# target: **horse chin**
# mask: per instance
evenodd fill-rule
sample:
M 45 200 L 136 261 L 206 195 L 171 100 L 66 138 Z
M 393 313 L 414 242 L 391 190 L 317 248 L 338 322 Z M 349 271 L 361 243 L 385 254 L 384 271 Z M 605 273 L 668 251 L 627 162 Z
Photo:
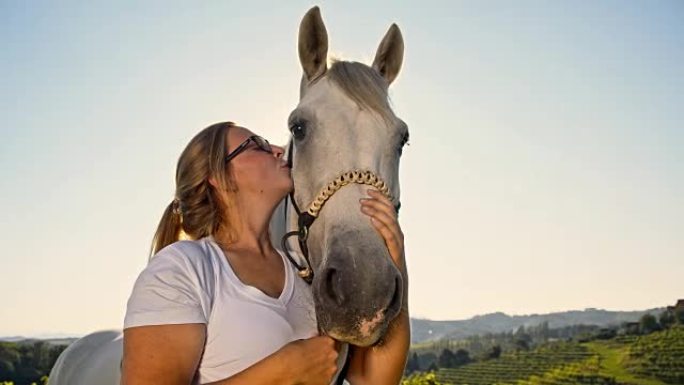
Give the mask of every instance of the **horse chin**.
M 387 331 L 388 323 L 384 316 L 384 311 L 379 311 L 373 319 L 361 321 L 356 329 L 352 330 L 347 330 L 340 328 L 333 328 L 330 330 L 325 330 L 327 335 L 336 340 L 345 342 L 356 346 L 367 347 L 373 346 L 380 342 L 381 339 Z

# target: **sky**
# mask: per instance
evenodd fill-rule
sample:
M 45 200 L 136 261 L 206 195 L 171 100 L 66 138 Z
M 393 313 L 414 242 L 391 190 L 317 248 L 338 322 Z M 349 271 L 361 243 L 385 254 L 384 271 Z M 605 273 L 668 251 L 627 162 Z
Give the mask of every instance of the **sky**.
M 296 51 L 298 23 L 311 5 L 319 5 L 329 33 L 330 57 L 371 63 L 379 42 L 393 21 L 400 25 L 405 41 L 404 67 L 390 90 L 393 109 L 409 126 L 411 138 L 400 163 L 402 208 L 399 220 L 405 234 L 411 316 L 438 320 L 459 319 L 500 311 L 514 316 L 594 307 L 611 310 L 636 310 L 670 305 L 684 296 L 684 29 L 684 2 L 674 1 L 426 1 L 267 2 L 99 1 L 0 1 L 0 195 L 3 213 L 0 223 L 2 298 L 0 336 L 82 335 L 98 330 L 122 327 L 125 305 L 136 277 L 146 264 L 152 236 L 164 209 L 173 197 L 176 160 L 192 135 L 213 122 L 232 120 L 279 144 L 287 143 L 287 117 L 297 103 L 301 70 Z

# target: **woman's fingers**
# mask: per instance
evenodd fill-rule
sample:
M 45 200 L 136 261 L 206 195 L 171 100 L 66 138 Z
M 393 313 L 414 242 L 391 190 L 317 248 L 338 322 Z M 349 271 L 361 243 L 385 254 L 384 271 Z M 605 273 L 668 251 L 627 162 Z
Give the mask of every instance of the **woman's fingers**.
M 370 198 L 363 198 L 359 201 L 362 203 L 362 206 L 368 206 L 376 210 L 383 212 L 396 221 L 397 213 L 394 207 L 391 203 L 385 196 L 381 194 L 376 192 L 370 192 L 375 190 L 369 190 Z
M 369 194 L 373 197 L 368 199 L 361 199 L 361 211 L 370 216 L 372 225 L 379 233 L 383 238 L 394 261 L 397 266 L 401 266 L 403 262 L 403 248 L 404 236 L 396 217 L 396 212 L 388 199 L 379 193 L 370 193 L 369 189 Z
M 373 219 L 377 220 L 382 227 L 386 227 L 391 233 L 391 238 L 395 238 L 398 240 L 403 240 L 403 235 L 396 217 L 379 203 L 371 200 L 362 203 L 362 211 Z
M 403 248 L 400 240 L 398 240 L 395 233 L 386 225 L 375 218 L 371 216 L 371 223 L 381 235 L 385 241 L 386 245 L 391 256 L 395 264 L 400 268 L 402 264 Z
M 370 196 L 375 199 L 381 203 L 396 216 L 396 211 L 395 207 L 391 201 L 383 194 L 376 190 L 370 189 L 366 190 Z

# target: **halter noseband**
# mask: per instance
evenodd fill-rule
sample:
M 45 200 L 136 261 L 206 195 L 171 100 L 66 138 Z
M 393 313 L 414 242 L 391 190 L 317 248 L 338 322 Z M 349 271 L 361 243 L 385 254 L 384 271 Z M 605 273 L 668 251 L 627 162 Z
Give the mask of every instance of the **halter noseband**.
M 289 192 L 289 197 L 298 216 L 298 230 L 287 232 L 283 237 L 281 241 L 281 246 L 283 251 L 292 264 L 297 268 L 299 276 L 305 280 L 308 284 L 312 283 L 314 273 L 310 263 L 307 242 L 310 227 L 319 215 L 320 211 L 326 202 L 338 191 L 343 187 L 351 183 L 369 185 L 376 188 L 391 201 L 394 202 L 394 199 L 389 192 L 389 189 L 384 181 L 372 172 L 367 170 L 354 170 L 343 173 L 319 191 L 315 198 L 305 212 L 301 212 L 294 198 L 294 191 Z M 287 239 L 293 236 L 297 236 L 300 248 L 305 259 L 307 266 L 303 267 L 293 259 L 288 250 L 287 245 Z M 293 158 L 293 142 L 291 139 L 288 151 L 288 157 L 287 164 L 292 170 Z M 401 205 L 399 201 L 394 205 L 397 213 Z M 287 218 L 287 203 L 285 206 L 285 215 Z

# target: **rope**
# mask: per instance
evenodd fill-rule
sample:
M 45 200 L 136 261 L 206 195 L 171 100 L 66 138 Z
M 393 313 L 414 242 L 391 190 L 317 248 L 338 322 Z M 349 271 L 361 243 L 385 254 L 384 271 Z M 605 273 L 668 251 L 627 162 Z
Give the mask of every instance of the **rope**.
M 373 173 L 373 172 L 365 170 L 354 170 L 343 173 L 322 189 L 320 191 L 307 210 L 310 215 L 315 218 L 319 215 L 320 210 L 327 200 L 336 192 L 343 187 L 351 183 L 369 185 L 376 188 L 387 197 L 390 201 L 394 201 L 393 197 L 389 194 L 389 189 L 384 181 Z

